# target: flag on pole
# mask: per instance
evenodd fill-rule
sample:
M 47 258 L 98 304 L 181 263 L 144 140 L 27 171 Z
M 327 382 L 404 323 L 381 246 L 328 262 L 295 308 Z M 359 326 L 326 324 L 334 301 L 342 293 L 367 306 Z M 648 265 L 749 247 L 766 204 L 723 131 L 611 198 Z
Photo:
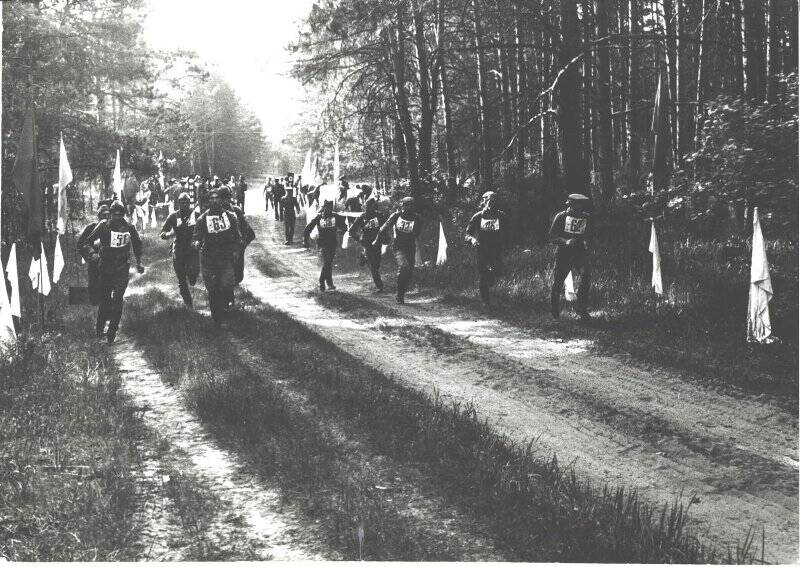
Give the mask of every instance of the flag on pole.
M 12 172 L 12 179 L 18 191 L 22 194 L 27 210 L 27 236 L 33 242 L 40 240 L 43 222 L 42 191 L 39 185 L 36 142 L 35 137 L 34 112 L 32 107 L 29 107 L 25 115 L 22 131 Z
M 659 246 L 655 226 L 655 222 L 653 219 L 651 227 L 651 237 L 649 245 L 649 251 L 652 255 L 652 273 L 651 284 L 656 294 L 663 295 L 663 289 L 661 269 L 661 260 Z
M 312 180 L 311 169 L 312 165 L 311 163 L 312 151 L 313 150 L 309 149 L 306 154 L 304 162 L 303 168 L 300 175 L 302 179 L 305 184 L 310 184 Z
M 755 206 L 753 214 L 753 233 L 750 284 L 748 308 L 747 335 L 748 341 L 763 342 L 767 341 L 771 334 L 771 325 L 769 313 L 769 303 L 773 295 L 771 280 L 764 241 L 757 208 Z
M 62 248 L 60 241 L 60 235 L 56 233 L 56 240 L 54 252 L 53 283 L 57 283 L 59 279 L 65 265 Z
M 16 341 L 16 332 L 14 327 L 13 316 L 14 312 L 8 298 L 8 291 L 6 287 L 5 278 L 0 278 L 0 345 L 9 345 Z M 12 245 L 12 255 L 14 252 L 14 245 Z M 9 257 L 9 266 L 11 262 L 11 257 Z
M 67 194 L 66 189 L 67 185 L 73 181 L 73 176 L 66 151 L 62 133 L 60 139 L 59 174 L 59 178 L 58 185 L 59 189 L 58 198 L 58 210 L 57 229 L 60 234 L 65 234 L 65 230 L 68 211 L 67 210 Z
M 564 287 L 565 297 L 567 301 L 573 302 L 577 300 L 577 294 L 575 289 L 574 278 L 572 271 L 570 271 L 566 277 Z
M 20 289 L 19 284 L 18 267 L 16 249 L 16 243 L 13 243 L 10 252 L 5 271 L 9 282 L 12 288 L 10 302 L 11 314 L 17 317 L 21 317 Z
M 341 248 L 344 249 L 348 249 L 350 244 L 350 237 L 349 235 L 350 221 L 348 217 L 345 222 L 346 224 L 346 229 L 343 236 Z
M 339 144 L 336 140 L 334 151 L 333 174 L 333 183 L 335 186 L 338 185 L 340 178 L 340 167 L 339 148 Z
M 49 295 L 51 288 L 49 275 L 46 258 L 44 250 L 43 243 L 40 242 L 40 254 L 39 258 L 32 258 L 30 268 L 28 274 L 33 288 L 41 294 L 45 296 Z
M 117 148 L 115 168 L 113 174 L 112 184 L 112 188 L 114 195 L 114 199 L 122 201 L 122 197 L 123 191 L 124 186 L 121 173 L 121 169 L 120 150 Z
M 447 244 L 446 240 L 445 235 L 441 221 L 440 222 L 439 239 L 437 255 L 436 261 L 436 265 L 444 265 L 447 261 Z

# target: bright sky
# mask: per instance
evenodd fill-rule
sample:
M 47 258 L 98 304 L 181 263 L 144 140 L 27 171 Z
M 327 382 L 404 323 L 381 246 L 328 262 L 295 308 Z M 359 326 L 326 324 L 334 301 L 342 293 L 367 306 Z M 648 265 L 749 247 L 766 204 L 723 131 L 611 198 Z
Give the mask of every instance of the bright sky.
M 310 11 L 313 0 L 149 0 L 149 10 L 145 25 L 145 39 L 151 46 L 161 49 L 192 49 L 209 68 L 218 72 L 230 83 L 244 103 L 250 107 L 261 120 L 266 136 L 277 145 L 284 137 L 287 129 L 299 112 L 304 93 L 301 85 L 289 76 L 291 65 L 291 55 L 285 47 L 296 38 L 299 23 Z

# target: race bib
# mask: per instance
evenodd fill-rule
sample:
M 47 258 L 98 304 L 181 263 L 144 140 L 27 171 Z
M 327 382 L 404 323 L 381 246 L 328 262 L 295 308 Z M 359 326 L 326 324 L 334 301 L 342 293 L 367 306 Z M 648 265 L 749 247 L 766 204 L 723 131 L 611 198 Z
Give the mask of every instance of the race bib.
M 125 247 L 129 244 L 130 240 L 130 232 L 121 232 L 111 231 L 110 242 L 110 247 L 115 248 L 121 248 Z
M 377 218 L 372 218 L 364 223 L 364 229 L 367 230 L 377 229 L 379 224 Z
M 207 215 L 206 218 L 207 229 L 208 233 L 213 234 L 227 231 L 230 227 L 230 222 L 227 215 Z
M 565 226 L 564 231 L 569 234 L 581 235 L 585 234 L 587 223 L 587 218 L 574 217 L 570 216 L 566 216 L 565 221 Z
M 336 218 L 332 216 L 330 217 L 324 217 L 320 218 L 319 224 L 319 228 L 323 229 L 327 229 L 334 228 L 336 224 Z
M 398 217 L 397 221 L 395 226 L 398 231 L 403 233 L 408 234 L 412 233 L 415 224 L 415 220 L 408 220 Z
M 482 231 L 500 231 L 500 219 L 482 219 L 480 227 Z

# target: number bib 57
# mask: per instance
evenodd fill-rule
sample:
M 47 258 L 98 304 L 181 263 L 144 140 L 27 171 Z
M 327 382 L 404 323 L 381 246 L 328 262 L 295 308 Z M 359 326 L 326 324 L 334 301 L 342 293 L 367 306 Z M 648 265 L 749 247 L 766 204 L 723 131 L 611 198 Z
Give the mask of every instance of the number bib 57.
M 207 229 L 208 233 L 213 234 L 222 232 L 227 231 L 230 227 L 230 223 L 229 218 L 225 215 L 208 215 L 206 218 Z
M 586 230 L 587 224 L 587 219 L 578 217 L 566 216 L 565 221 L 565 227 L 564 229 L 566 233 L 580 235 L 584 235 Z
M 110 244 L 111 248 L 122 248 L 127 246 L 130 242 L 130 232 L 121 232 L 111 231 Z
M 481 219 L 481 231 L 490 231 L 492 232 L 500 230 L 500 219 Z

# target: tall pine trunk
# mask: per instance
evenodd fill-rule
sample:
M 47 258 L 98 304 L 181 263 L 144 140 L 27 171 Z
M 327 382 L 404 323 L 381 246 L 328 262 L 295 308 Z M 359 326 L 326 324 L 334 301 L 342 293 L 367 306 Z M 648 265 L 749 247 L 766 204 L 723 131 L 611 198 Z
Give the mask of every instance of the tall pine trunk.
M 606 43 L 599 47 L 596 53 L 597 75 L 597 91 L 595 105 L 597 120 L 597 131 L 598 167 L 601 195 L 604 202 L 609 203 L 613 200 L 616 192 L 613 173 L 614 161 L 613 133 L 612 129 L 610 57 L 609 50 Z M 595 6 L 595 17 L 596 35 L 598 39 L 604 38 L 609 35 L 608 19 L 608 2 L 604 0 L 594 0 Z
M 484 191 L 493 189 L 492 154 L 491 140 L 488 129 L 488 121 L 486 105 L 488 97 L 487 72 L 484 53 L 481 42 L 483 37 L 481 20 L 482 16 L 478 6 L 478 0 L 473 0 L 474 32 L 474 46 L 476 50 L 477 68 L 477 81 L 478 91 L 477 96 L 478 112 L 481 146 L 481 174 Z
M 584 165 L 582 157 L 581 115 L 579 102 L 580 84 L 577 64 L 570 64 L 579 52 L 578 22 L 576 0 L 560 0 L 561 29 L 561 47 L 559 51 L 559 68 L 563 69 L 569 66 L 562 76 L 557 92 L 558 116 L 562 154 L 562 164 L 567 191 L 586 194 L 588 189 L 585 184 Z

